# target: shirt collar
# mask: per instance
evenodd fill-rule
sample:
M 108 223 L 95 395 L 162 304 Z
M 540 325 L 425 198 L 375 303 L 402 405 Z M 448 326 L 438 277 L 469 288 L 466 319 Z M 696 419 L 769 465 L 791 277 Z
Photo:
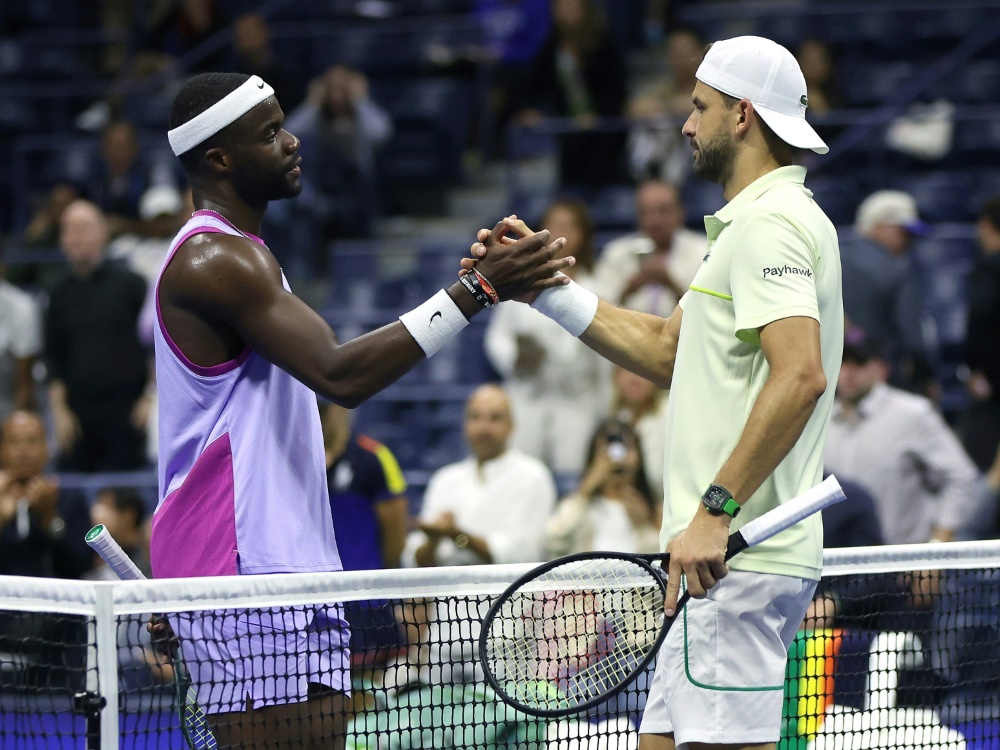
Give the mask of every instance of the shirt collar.
M 888 392 L 888 387 L 883 383 L 876 383 L 871 389 L 858 403 L 854 411 L 857 420 L 864 420 L 878 412 L 881 404 Z M 838 421 L 845 421 L 848 417 L 848 413 L 844 404 L 840 403 L 837 409 L 836 417 Z
M 713 215 L 704 217 L 706 231 L 709 241 L 714 241 L 744 207 L 757 200 L 765 193 L 778 186 L 786 184 L 793 184 L 804 185 L 807 168 L 797 165 L 791 165 L 775 169 L 758 178 L 748 185 L 723 207 Z

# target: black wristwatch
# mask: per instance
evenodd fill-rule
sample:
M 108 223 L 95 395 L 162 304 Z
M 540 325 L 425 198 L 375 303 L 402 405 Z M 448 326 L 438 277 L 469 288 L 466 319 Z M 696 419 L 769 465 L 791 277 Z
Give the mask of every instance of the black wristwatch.
M 702 503 L 709 512 L 714 515 L 721 515 L 725 514 L 735 518 L 741 510 L 741 506 L 735 501 L 731 493 L 726 489 L 720 485 L 713 484 L 706 491 L 702 498 Z

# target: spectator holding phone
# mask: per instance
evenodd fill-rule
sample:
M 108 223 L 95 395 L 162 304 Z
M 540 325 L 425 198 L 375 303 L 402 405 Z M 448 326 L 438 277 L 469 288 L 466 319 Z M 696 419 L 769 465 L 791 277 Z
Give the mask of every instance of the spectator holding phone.
M 614 417 L 601 423 L 591 438 L 586 469 L 578 489 L 562 499 L 546 525 L 545 542 L 547 554 L 552 557 L 592 550 L 603 550 L 630 553 L 657 553 L 660 514 L 646 479 L 639 436 L 629 424 Z

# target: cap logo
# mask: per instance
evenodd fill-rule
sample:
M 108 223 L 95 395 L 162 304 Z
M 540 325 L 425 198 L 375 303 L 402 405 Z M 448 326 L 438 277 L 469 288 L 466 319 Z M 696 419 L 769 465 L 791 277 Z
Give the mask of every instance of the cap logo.
M 800 98 L 799 102 L 800 102 L 801 106 L 806 107 L 808 107 L 808 99 L 807 95 L 803 94 Z

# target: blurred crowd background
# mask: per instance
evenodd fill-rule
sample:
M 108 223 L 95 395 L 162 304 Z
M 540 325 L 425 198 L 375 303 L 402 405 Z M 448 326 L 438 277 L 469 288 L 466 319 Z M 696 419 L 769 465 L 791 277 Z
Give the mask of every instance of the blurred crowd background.
M 388 322 L 452 281 L 477 229 L 512 213 L 569 239 L 577 280 L 613 302 L 667 315 L 698 269 L 706 244 L 702 219 L 722 206 L 721 189 L 690 176 L 691 149 L 680 132 L 705 44 L 742 33 L 769 36 L 795 52 L 808 83 L 809 118 L 831 146 L 829 155 L 805 157 L 808 186 L 841 232 L 849 334 L 828 467 L 866 493 L 877 536 L 856 538 L 857 522 L 830 543 L 907 542 L 996 536 L 1000 405 L 1000 4 L 994 0 L 837 2 L 777 0 L 748 3 L 702 0 L 108 0 L 5 0 L 0 7 L 0 419 L 4 424 L 0 446 L 0 572 L 84 576 L 94 563 L 86 551 L 57 551 L 94 517 L 116 511 L 140 527 L 155 504 L 156 400 L 152 372 L 153 285 L 171 239 L 192 209 L 184 176 L 165 139 L 171 98 L 189 75 L 214 69 L 258 74 L 274 86 L 289 129 L 302 140 L 304 190 L 300 198 L 270 206 L 262 233 L 295 289 L 346 340 Z M 668 394 L 626 372 L 615 371 L 533 311 L 508 303 L 484 315 L 428 362 L 352 414 L 325 417 L 333 503 L 347 491 L 344 538 L 363 527 L 370 543 L 357 566 L 527 560 L 585 547 L 654 547 L 662 480 L 662 420 Z M 527 462 L 467 476 L 440 471 L 466 461 L 482 468 L 512 455 Z M 522 504 L 532 521 L 490 512 L 510 501 Z M 901 530 L 896 513 L 919 517 Z M 542 477 L 522 491 L 514 479 Z

